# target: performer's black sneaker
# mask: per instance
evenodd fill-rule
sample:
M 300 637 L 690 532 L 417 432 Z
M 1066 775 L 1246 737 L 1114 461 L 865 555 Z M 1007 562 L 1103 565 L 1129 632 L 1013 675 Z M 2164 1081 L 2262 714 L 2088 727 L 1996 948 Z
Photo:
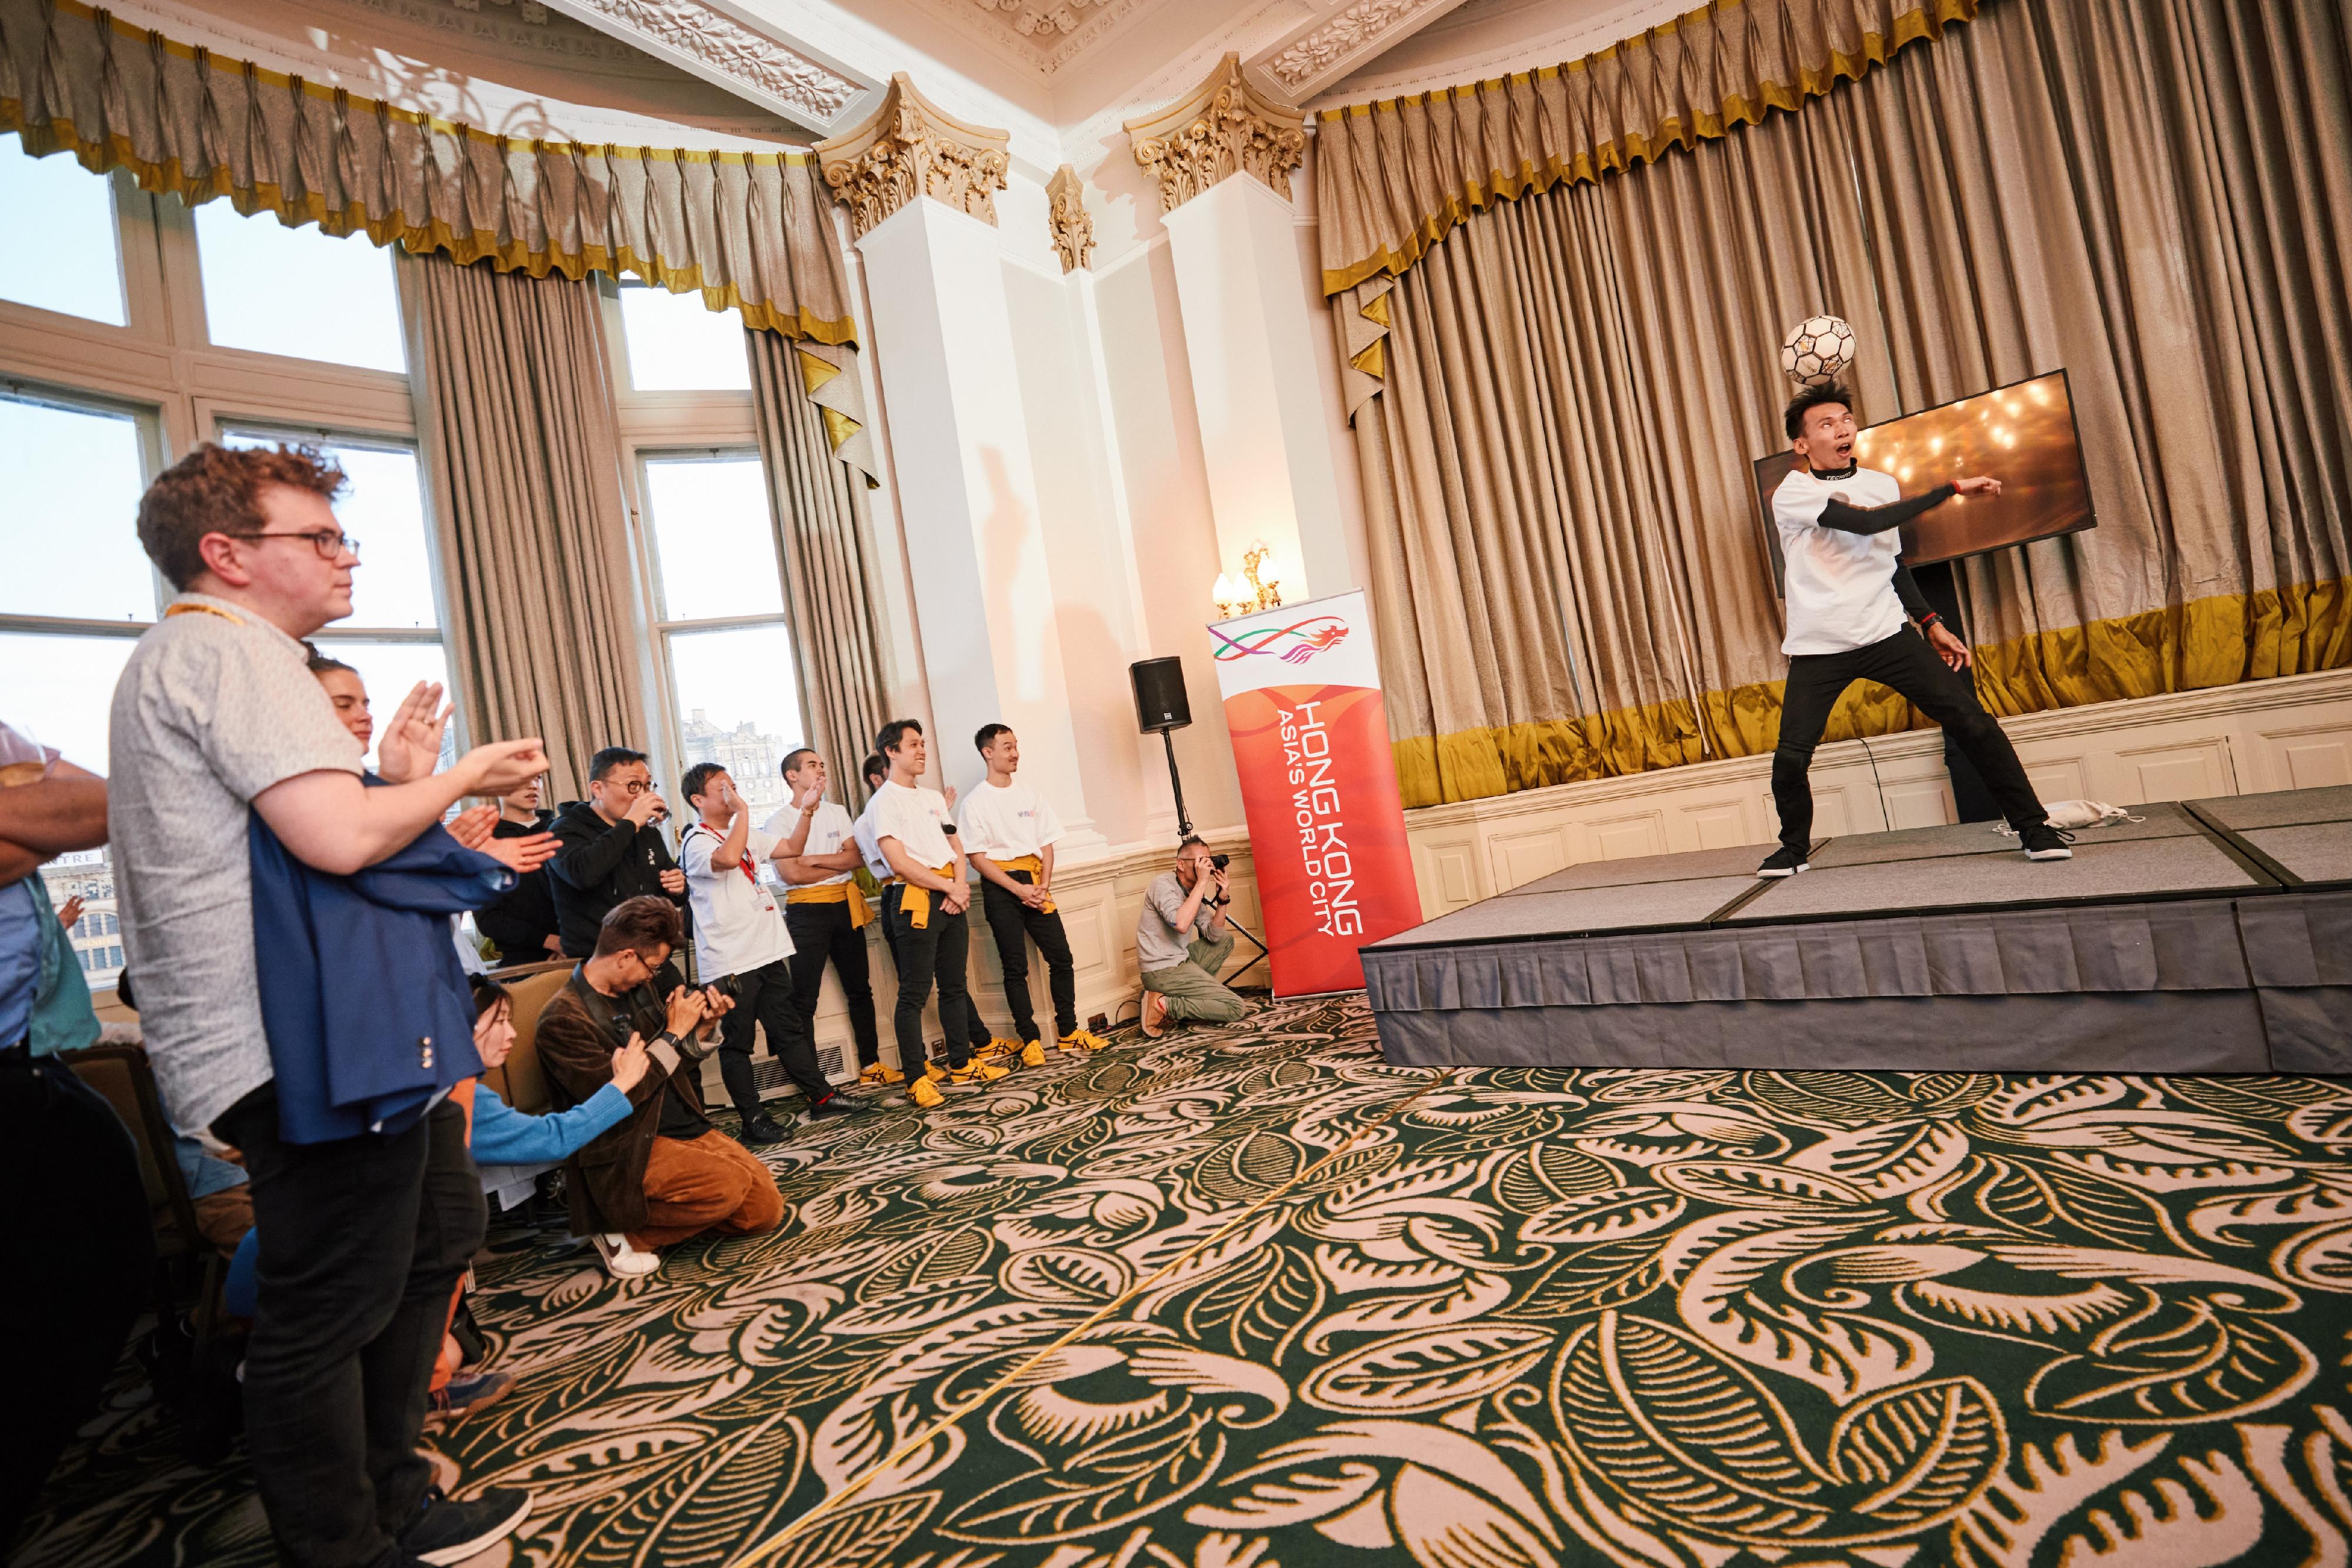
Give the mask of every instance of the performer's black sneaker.
M 780 1142 L 789 1136 L 789 1131 L 772 1118 L 762 1113 L 744 1120 L 740 1141 L 748 1145 L 763 1145 Z
M 2073 834 L 2042 822 L 2028 826 L 2020 832 L 2021 842 L 2027 858 L 2032 861 L 2057 861 L 2072 859 Z
M 835 1092 L 810 1106 L 809 1113 L 812 1120 L 823 1120 L 853 1114 L 857 1108 L 846 1096 Z
M 1760 879 L 1774 879 L 1786 878 L 1807 870 L 1810 864 L 1805 850 L 1782 845 L 1758 868 L 1757 876 Z

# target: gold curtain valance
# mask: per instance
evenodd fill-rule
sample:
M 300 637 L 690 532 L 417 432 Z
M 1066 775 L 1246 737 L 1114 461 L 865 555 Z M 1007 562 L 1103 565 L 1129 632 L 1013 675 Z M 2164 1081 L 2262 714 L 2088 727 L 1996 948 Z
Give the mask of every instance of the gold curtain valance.
M 1769 108 L 1793 109 L 1843 78 L 1856 78 L 1915 39 L 1939 36 L 1945 23 L 1973 18 L 1979 0 L 1714 0 L 1687 14 L 1563 66 L 1402 98 L 1324 110 L 1317 115 L 1316 192 L 1325 294 L 1336 296 L 1381 274 L 1402 275 L 1469 212 L 1561 183 L 1591 182 L 1760 120 Z
M 126 167 L 145 189 L 173 193 L 193 204 L 224 195 L 241 212 L 272 211 L 289 223 L 313 222 L 331 234 L 365 233 L 376 243 L 543 275 L 632 274 L 676 291 L 699 289 L 711 308 L 740 309 L 747 325 L 831 345 L 856 340 L 846 284 L 813 157 L 799 152 L 756 153 L 605 146 L 501 137 L 232 59 L 122 22 L 78 0 L 0 0 L 0 130 L 18 131 L 29 153 L 68 150 L 93 172 Z

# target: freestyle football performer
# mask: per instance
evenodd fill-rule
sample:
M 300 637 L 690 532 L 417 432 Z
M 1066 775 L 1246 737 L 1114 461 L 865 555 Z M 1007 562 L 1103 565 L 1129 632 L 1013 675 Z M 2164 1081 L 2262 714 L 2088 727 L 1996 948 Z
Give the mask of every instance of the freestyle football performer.
M 1813 808 L 1807 773 L 1831 710 L 1850 683 L 1874 680 L 1904 696 L 1948 731 L 1979 773 L 2032 861 L 2070 859 L 2069 836 L 2051 826 L 2009 739 L 1975 695 L 1968 645 L 1943 625 L 1899 559 L 1899 526 L 1958 496 L 1998 496 L 2001 483 L 1990 476 L 1962 477 L 1906 500 L 1894 476 L 1859 465 L 1854 455 L 1856 430 L 1849 392 L 1833 382 L 1803 389 L 1787 406 L 1784 425 L 1799 464 L 1774 492 L 1772 510 L 1785 563 L 1788 673 L 1771 779 L 1781 846 L 1758 869 L 1759 878 L 1783 878 L 1809 869 Z M 1915 634 L 1906 621 L 1916 621 L 1925 637 Z

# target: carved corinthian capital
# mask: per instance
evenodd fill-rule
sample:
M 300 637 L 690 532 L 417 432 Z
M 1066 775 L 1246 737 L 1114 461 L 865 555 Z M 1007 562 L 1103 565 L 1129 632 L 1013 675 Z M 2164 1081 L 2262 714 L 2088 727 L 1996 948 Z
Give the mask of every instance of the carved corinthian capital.
M 1061 257 L 1064 273 L 1090 266 L 1091 252 L 1095 246 L 1092 220 L 1083 205 L 1083 185 L 1073 166 L 1066 162 L 1057 170 L 1045 187 L 1049 199 L 1049 224 L 1053 245 Z
M 921 97 L 905 73 L 895 73 L 882 102 L 868 119 L 846 133 L 817 142 L 814 148 L 827 185 L 851 211 L 854 235 L 860 236 L 917 197 L 926 195 L 995 225 L 994 192 L 1006 184 L 1008 131 L 977 127 L 952 117 Z
M 1290 195 L 1290 175 L 1302 161 L 1305 141 L 1301 111 L 1265 97 L 1244 77 L 1237 54 L 1228 52 L 1210 77 L 1183 99 L 1165 110 L 1124 122 L 1138 162 L 1158 177 L 1164 211 L 1170 211 L 1231 175 L 1246 172 L 1287 199 Z

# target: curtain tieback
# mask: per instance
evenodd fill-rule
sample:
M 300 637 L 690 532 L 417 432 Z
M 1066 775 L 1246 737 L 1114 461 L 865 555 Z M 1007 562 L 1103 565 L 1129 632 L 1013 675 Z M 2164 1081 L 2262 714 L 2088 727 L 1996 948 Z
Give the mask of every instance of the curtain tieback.
M 786 892 L 787 904 L 824 904 L 846 903 L 849 906 L 854 929 L 861 929 L 874 918 L 870 903 L 854 881 L 793 887 Z
M 1023 872 L 1027 873 L 1034 883 L 1045 875 L 1042 857 L 1033 854 L 1015 858 L 997 861 L 997 864 L 1007 873 Z M 1058 912 L 1050 895 L 1043 906 L 1043 913 L 1053 914 Z

